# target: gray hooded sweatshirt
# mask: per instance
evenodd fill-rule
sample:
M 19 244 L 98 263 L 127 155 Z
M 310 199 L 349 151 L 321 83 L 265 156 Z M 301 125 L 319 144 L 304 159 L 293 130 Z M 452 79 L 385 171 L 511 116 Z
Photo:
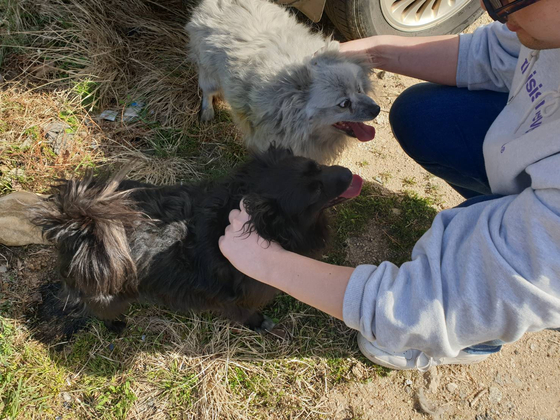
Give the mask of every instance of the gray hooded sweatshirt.
M 492 340 L 516 342 L 525 332 L 560 326 L 560 49 L 536 51 L 522 46 L 515 35 L 500 23 L 493 23 L 460 37 L 457 85 L 461 87 L 509 92 L 509 102 L 488 131 L 483 146 L 486 169 L 492 192 L 505 197 L 459 208 L 439 212 L 430 228 L 414 247 L 411 260 L 399 267 L 389 262 L 358 266 L 352 274 L 344 296 L 343 317 L 348 326 L 359 331 L 370 341 L 376 340 L 380 346 L 393 351 L 420 350 L 433 357 L 455 357 L 461 349 Z

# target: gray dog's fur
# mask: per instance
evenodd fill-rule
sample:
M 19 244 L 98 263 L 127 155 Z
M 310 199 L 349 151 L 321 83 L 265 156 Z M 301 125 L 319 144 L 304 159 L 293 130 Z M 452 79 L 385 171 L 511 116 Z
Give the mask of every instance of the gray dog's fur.
M 198 66 L 200 87 L 202 91 L 201 121 L 209 121 L 214 117 L 213 98 L 220 95 L 229 103 L 236 123 L 244 133 L 247 146 L 252 149 L 266 150 L 272 142 L 279 146 L 292 148 L 295 154 L 305 156 L 323 162 L 331 161 L 344 149 L 348 134 L 366 141 L 373 137 L 374 129 L 361 123 L 374 119 L 381 109 L 367 94 L 372 89 L 369 77 L 371 68 L 364 56 L 351 56 L 340 53 L 338 42 L 312 32 L 284 8 L 264 0 L 202 0 L 186 27 L 190 37 L 190 57 Z

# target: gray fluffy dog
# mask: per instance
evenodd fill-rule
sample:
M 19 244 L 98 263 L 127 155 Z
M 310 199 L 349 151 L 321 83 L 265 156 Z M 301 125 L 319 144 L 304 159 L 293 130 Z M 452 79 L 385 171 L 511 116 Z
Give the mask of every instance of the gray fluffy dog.
M 278 146 L 291 148 L 295 154 L 304 156 L 323 162 L 332 161 L 344 149 L 349 135 L 365 142 L 374 138 L 375 129 L 362 123 L 373 120 L 381 109 L 367 94 L 372 89 L 369 77 L 371 69 L 365 57 L 340 54 L 338 41 L 313 33 L 284 8 L 264 0 L 202 0 L 186 27 L 190 37 L 190 58 L 198 65 L 200 86 L 202 93 L 201 121 L 208 121 L 214 118 L 213 98 L 220 95 L 230 104 L 235 121 L 244 134 L 248 148 L 265 151 L 273 141 Z

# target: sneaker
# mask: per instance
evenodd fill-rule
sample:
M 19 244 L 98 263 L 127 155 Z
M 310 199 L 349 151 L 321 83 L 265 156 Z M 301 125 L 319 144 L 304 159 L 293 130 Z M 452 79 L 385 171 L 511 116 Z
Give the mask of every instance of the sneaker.
M 367 341 L 360 333 L 358 336 L 358 345 L 362 354 L 374 363 L 395 370 L 406 370 L 417 369 L 422 372 L 429 370 L 433 366 L 449 364 L 471 364 L 480 362 L 486 359 L 491 354 L 472 354 L 461 351 L 455 358 L 447 358 L 445 357 L 437 359 L 433 358 L 418 350 L 410 349 L 404 352 L 391 352 L 380 348 L 373 342 Z

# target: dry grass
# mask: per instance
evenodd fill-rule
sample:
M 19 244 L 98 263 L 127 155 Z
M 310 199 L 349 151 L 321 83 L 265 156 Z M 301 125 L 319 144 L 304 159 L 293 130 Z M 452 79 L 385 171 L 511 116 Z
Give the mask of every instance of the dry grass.
M 67 91 L 58 91 L 47 93 L 35 93 L 11 87 L 0 92 L 0 139 L 0 194 L 14 190 L 25 189 L 43 192 L 47 186 L 45 180 L 50 180 L 71 175 L 76 171 L 90 166 L 101 159 L 101 152 L 97 145 L 96 136 L 88 123 L 89 117 L 81 111 L 79 104 Z M 52 145 L 45 136 L 45 130 L 52 122 L 61 122 L 73 140 L 57 154 L 53 150 Z
M 0 412 L 2 418 L 119 419 L 265 419 L 332 418 L 332 412 L 327 410 L 326 395 L 350 382 L 373 379 L 380 371 L 357 356 L 353 334 L 340 322 L 284 296 L 267 309 L 268 316 L 278 317 L 280 334 L 261 335 L 207 315 L 181 315 L 152 307 L 135 307 L 128 313 L 128 328 L 119 336 L 110 333 L 98 321 L 76 335 L 57 352 L 34 340 L 26 325 L 25 316 L 37 297 L 28 293 L 55 273 L 49 268 L 53 251 L 34 247 L 27 251 L 4 249 L 3 253 L 10 269 L 3 279 L 0 295 L 0 384 Z
M 182 28 L 188 19 L 188 5 L 179 0 L 160 1 L 136 0 L 120 1 L 38 0 L 1 0 L 6 18 L 0 26 L 0 35 L 4 35 L 0 50 L 0 73 L 6 82 L 0 97 L 1 107 L 0 135 L 4 143 L 1 159 L 4 192 L 21 188 L 43 191 L 55 176 L 68 175 L 68 171 L 86 165 L 100 167 L 124 163 L 131 158 L 136 162 L 133 176 L 153 183 L 171 183 L 201 177 L 203 172 L 222 173 L 242 158 L 237 151 L 238 135 L 226 114 L 219 115 L 215 124 L 201 127 L 196 120 L 199 102 L 195 71 L 186 58 L 187 37 Z M 38 158 L 17 150 L 23 144 L 46 156 L 43 128 L 50 122 L 73 119 L 76 147 L 53 159 L 43 159 L 43 164 L 35 167 Z M 107 122 L 93 118 L 100 110 L 111 109 L 120 115 L 132 101 L 142 101 L 145 105 L 137 123 Z M 26 170 L 24 179 L 14 172 L 14 165 Z M 28 130 L 33 130 L 34 138 L 29 139 Z M 36 173 L 46 174 L 39 178 Z
M 164 125 L 179 127 L 190 126 L 195 119 L 198 105 L 196 78 L 192 67 L 186 60 L 185 48 L 187 40 L 183 27 L 189 16 L 183 2 L 175 0 L 157 2 L 141 0 L 110 0 L 106 1 L 52 0 L 24 1 L 4 0 L 7 4 L 7 20 L 5 32 L 11 36 L 2 44 L 7 48 L 23 38 L 27 45 L 18 45 L 13 56 L 5 58 L 5 69 L 11 68 L 4 77 L 23 82 L 29 87 L 42 89 L 67 86 L 69 80 L 82 85 L 82 92 L 90 110 L 96 105 L 103 108 L 141 99 L 145 101 L 156 119 Z

